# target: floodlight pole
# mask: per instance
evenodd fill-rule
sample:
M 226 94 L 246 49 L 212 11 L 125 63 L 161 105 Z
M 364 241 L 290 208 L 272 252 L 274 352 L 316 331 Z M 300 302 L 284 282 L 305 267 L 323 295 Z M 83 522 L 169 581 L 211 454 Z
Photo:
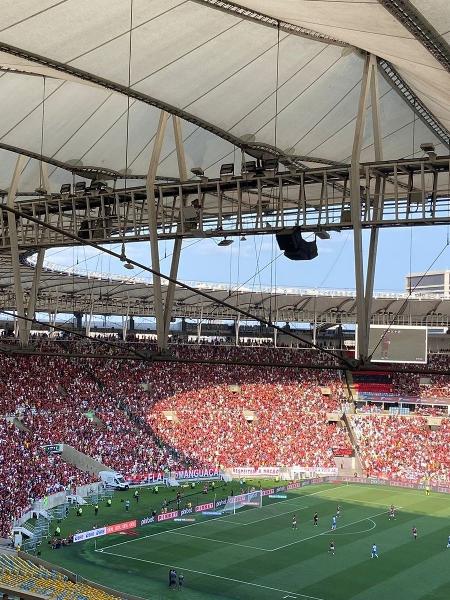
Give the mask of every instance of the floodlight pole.
M 147 208 L 152 266 L 153 271 L 160 272 L 160 263 L 158 243 L 157 218 L 157 209 L 155 197 L 155 184 L 157 171 L 168 118 L 169 114 L 161 109 L 157 131 L 154 140 L 153 147 L 146 180 Z M 162 296 L 161 277 L 153 273 L 154 312 L 155 311 L 157 335 L 157 345 L 160 350 L 164 347 L 164 314 Z
M 18 330 L 20 342 L 23 346 L 27 345 L 28 337 L 27 328 L 25 318 L 25 310 L 23 288 L 21 278 L 19 253 L 17 232 L 16 217 L 13 212 L 8 212 L 8 225 L 10 241 L 10 248 L 14 282 L 15 299 L 18 317 Z M 7 197 L 7 206 L 14 209 L 15 207 L 15 198 L 22 171 L 25 165 L 26 157 L 20 154 L 17 159 Z
M 179 174 L 180 182 L 185 182 L 188 178 L 182 133 L 181 122 L 180 118 L 176 115 L 172 115 L 173 126 Z M 175 292 L 175 283 L 170 281 L 167 288 L 164 311 L 164 343 L 163 347 L 165 350 L 168 346 L 169 333 Z M 174 242 L 171 264 L 170 276 L 173 280 L 177 280 L 182 243 L 183 239 L 181 235 L 176 235 Z M 182 214 L 181 205 L 184 200 L 180 195 L 180 220 Z M 181 234 L 181 223 L 178 223 L 177 229 Z

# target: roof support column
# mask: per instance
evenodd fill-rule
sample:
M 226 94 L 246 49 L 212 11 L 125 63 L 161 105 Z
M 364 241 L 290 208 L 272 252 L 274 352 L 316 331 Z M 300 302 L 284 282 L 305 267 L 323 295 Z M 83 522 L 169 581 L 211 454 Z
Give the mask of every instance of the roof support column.
M 380 163 L 383 159 L 380 107 L 380 101 L 378 79 L 378 69 L 377 60 L 374 55 L 370 55 L 370 72 L 371 104 L 374 148 L 375 161 Z M 374 284 L 378 244 L 379 230 L 377 226 L 373 226 L 370 233 L 365 294 L 365 314 L 366 332 L 367 340 L 369 340 Z M 382 185 L 382 176 L 376 175 L 373 202 L 373 218 L 376 222 L 381 219 L 382 207 L 381 197 Z
M 181 126 L 181 121 L 178 116 L 174 115 L 172 117 L 177 158 L 178 163 L 179 177 L 181 182 L 185 182 L 188 178 Z M 164 311 L 164 350 L 168 345 L 168 340 L 170 324 L 172 313 L 176 284 L 170 280 L 168 285 Z M 173 249 L 170 273 L 170 276 L 173 280 L 177 279 L 179 263 L 182 245 L 182 235 L 175 237 Z M 182 196 L 179 203 L 183 202 Z M 180 230 L 180 223 L 177 228 Z
M 368 342 L 366 322 L 364 278 L 364 268 L 362 238 L 361 213 L 360 168 L 360 157 L 363 137 L 367 103 L 370 81 L 369 75 L 370 69 L 370 56 L 368 55 L 365 61 L 363 72 L 357 116 L 356 120 L 351 162 L 351 179 L 350 183 L 351 201 L 351 215 L 353 227 L 354 241 L 355 280 L 356 288 L 358 329 L 357 338 L 359 357 L 363 362 L 367 360 L 368 352 Z
M 21 278 L 16 219 L 14 213 L 8 212 L 8 225 L 10 241 L 10 247 L 14 284 L 15 297 L 18 320 L 18 332 L 21 345 L 26 345 L 28 338 L 27 327 L 25 319 L 25 309 L 22 283 Z M 14 209 L 15 208 L 15 198 L 21 174 L 25 164 L 26 157 L 20 154 L 17 159 L 7 198 L 7 206 Z
M 168 118 L 168 113 L 162 110 L 161 112 L 157 130 L 154 141 L 153 148 L 148 170 L 146 183 L 147 201 L 147 207 L 149 230 L 152 267 L 154 271 L 160 273 L 160 264 L 158 242 L 157 219 L 157 206 L 155 196 L 155 184 L 157 171 Z M 157 341 L 157 345 L 159 349 L 164 348 L 164 314 L 162 296 L 161 277 L 153 274 L 154 309 L 156 319 Z
M 38 250 L 37 257 L 30 295 L 28 303 L 27 311 L 27 315 L 28 319 L 35 319 L 37 298 L 38 294 L 41 276 L 45 254 L 45 249 L 42 248 Z M 28 341 L 30 334 L 32 323 L 31 321 L 25 321 L 27 341 Z

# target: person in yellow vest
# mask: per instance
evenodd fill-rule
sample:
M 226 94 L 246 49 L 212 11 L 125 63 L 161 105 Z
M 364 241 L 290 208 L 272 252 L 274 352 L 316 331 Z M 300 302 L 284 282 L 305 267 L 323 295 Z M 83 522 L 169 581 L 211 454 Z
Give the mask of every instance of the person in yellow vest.
M 55 529 L 55 537 L 60 537 L 61 533 L 61 529 L 59 525 L 57 525 L 57 527 Z
M 99 507 L 98 503 L 96 503 L 94 507 L 94 513 L 96 517 L 98 515 Z
M 111 498 L 108 498 L 107 501 L 107 507 L 111 507 L 112 503 L 112 502 Z
M 426 496 L 429 496 L 430 494 L 430 487 L 428 483 L 425 488 Z
M 77 516 L 81 517 L 83 512 L 83 510 L 81 506 L 79 506 L 77 510 Z

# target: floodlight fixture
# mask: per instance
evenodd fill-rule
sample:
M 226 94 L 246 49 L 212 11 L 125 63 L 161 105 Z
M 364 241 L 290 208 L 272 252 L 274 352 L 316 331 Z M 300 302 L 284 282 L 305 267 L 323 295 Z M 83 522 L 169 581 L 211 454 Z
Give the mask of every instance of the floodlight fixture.
M 66 183 L 61 185 L 60 192 L 61 195 L 70 195 L 71 191 L 72 188 L 71 183 Z
M 234 175 L 234 163 L 226 163 L 221 165 L 220 170 L 220 178 L 223 179 L 231 179 Z
M 191 173 L 196 176 L 199 177 L 203 177 L 204 175 L 204 170 L 200 167 L 194 167 L 191 169 Z
M 77 196 L 81 196 L 85 195 L 86 191 L 86 182 L 84 181 L 79 181 L 75 184 L 74 191 Z
M 257 169 L 256 161 L 245 161 L 243 164 L 242 169 L 242 173 L 251 174 L 255 174 Z
M 129 269 L 127 270 L 132 270 L 134 269 L 134 265 L 129 262 L 126 256 L 125 251 L 125 245 L 126 244 L 122 243 L 121 253 L 120 257 L 120 261 L 124 263 L 124 268 Z
M 221 240 L 218 244 L 218 246 L 225 247 L 226 247 L 232 244 L 233 242 L 233 240 L 231 239 L 227 239 L 225 236 L 225 238 Z

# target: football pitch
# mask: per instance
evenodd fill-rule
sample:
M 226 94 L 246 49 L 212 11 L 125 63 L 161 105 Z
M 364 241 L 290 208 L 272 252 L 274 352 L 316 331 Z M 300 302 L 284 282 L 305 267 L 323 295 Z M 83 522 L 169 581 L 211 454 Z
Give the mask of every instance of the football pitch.
M 237 599 L 286 600 L 290 599 L 331 600 L 448 600 L 450 596 L 450 549 L 445 549 L 450 532 L 450 499 L 448 495 L 432 493 L 428 498 L 423 491 L 355 484 L 320 484 L 289 492 L 286 499 L 266 500 L 262 508 L 245 509 L 229 515 L 214 518 L 200 517 L 194 522 L 156 524 L 136 530 L 136 535 L 113 535 L 48 554 L 46 558 L 99 583 L 145 598 L 161 600 L 179 595 L 187 600 Z M 182 590 L 168 590 L 168 572 L 171 567 L 185 576 Z M 341 508 L 336 531 L 331 531 L 331 522 L 338 504 Z M 397 508 L 396 520 L 388 520 L 388 508 L 393 503 Z M 379 558 L 371 558 L 371 544 L 377 544 Z M 299 527 L 293 531 L 291 520 L 295 513 Z M 335 542 L 335 555 L 328 552 L 331 539 Z M 313 516 L 316 511 L 319 517 L 318 527 L 313 525 Z M 415 542 L 411 530 L 415 526 L 419 532 Z

